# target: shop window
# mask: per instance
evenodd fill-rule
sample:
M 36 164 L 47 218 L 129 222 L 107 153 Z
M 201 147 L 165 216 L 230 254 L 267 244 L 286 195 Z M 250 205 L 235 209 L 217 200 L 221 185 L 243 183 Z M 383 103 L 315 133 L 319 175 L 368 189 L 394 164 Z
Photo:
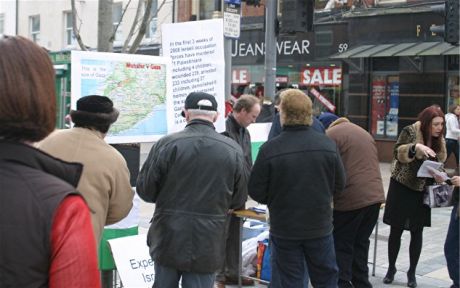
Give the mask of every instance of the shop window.
M 340 98 L 342 83 L 342 68 L 336 64 L 330 63 L 312 63 L 310 64 L 303 64 L 280 66 L 277 67 L 276 83 L 276 90 L 287 88 L 297 88 L 303 91 L 312 98 L 313 104 L 314 114 L 317 115 L 324 111 L 334 112 L 340 115 L 339 106 L 340 108 Z M 263 85 L 264 75 L 264 67 L 261 65 L 242 65 L 232 67 L 232 95 L 237 98 L 243 94 L 252 94 L 261 97 L 266 96 Z
M 151 19 L 145 34 L 145 38 L 150 39 L 156 38 L 155 37 L 157 30 L 157 20 L 158 22 L 157 14 L 158 2 L 157 0 L 153 0 L 152 3 L 150 15 L 150 19 Z
M 380 137 L 397 138 L 398 129 L 399 94 L 399 76 L 387 75 L 375 75 L 372 77 L 371 90 L 371 95 L 372 99 L 371 106 L 371 131 L 374 136 Z
M 73 22 L 72 13 L 71 11 L 67 11 L 65 12 L 64 13 L 64 45 L 67 46 L 71 46 L 75 44 L 76 39 L 73 32 Z
M 29 19 L 29 35 L 33 42 L 38 43 L 39 43 L 40 39 L 40 15 L 36 15 L 34 16 L 30 16 Z
M 4 34 L 4 18 L 5 18 L 3 13 L 0 13 L 0 35 Z
M 113 30 L 115 31 L 115 41 L 122 41 L 122 37 L 123 33 L 122 31 L 122 27 L 121 23 L 119 26 L 119 24 L 122 19 L 123 8 L 121 2 L 113 4 L 112 13 Z M 117 29 L 116 31 L 114 30 Z M 117 27 L 118 25 L 118 29 Z
M 447 89 L 448 97 L 448 106 L 452 105 L 453 104 L 460 105 L 459 84 L 459 78 L 458 74 L 456 75 L 449 75 L 448 78 L 448 91 Z

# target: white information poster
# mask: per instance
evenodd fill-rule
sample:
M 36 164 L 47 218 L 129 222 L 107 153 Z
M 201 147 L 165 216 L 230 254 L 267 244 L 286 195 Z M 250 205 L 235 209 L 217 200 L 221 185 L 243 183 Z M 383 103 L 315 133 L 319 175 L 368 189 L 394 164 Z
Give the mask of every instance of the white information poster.
M 111 127 L 105 141 L 111 143 L 134 143 L 155 141 L 168 132 L 168 124 L 167 111 L 173 109 L 171 98 L 171 64 L 169 58 L 154 56 L 127 54 L 80 51 L 72 51 L 71 58 L 72 63 L 71 72 L 71 109 L 76 109 L 76 103 L 79 98 L 88 95 L 100 95 L 109 97 L 120 112 L 118 119 Z
M 216 97 L 220 117 L 215 125 L 218 132 L 225 130 L 225 122 L 224 117 L 225 107 L 224 103 L 225 99 L 225 86 L 224 88 L 225 74 L 223 25 L 222 19 L 211 19 L 213 20 L 193 21 L 180 23 L 166 24 L 162 24 L 162 42 L 163 56 L 172 58 L 172 99 L 173 105 L 172 114 L 168 116 L 168 120 L 171 116 L 172 121 L 168 121 L 168 131 L 172 132 L 182 130 L 185 125 L 185 119 L 180 115 L 187 95 L 192 92 L 206 92 Z
M 124 287 L 131 288 L 152 287 L 154 280 L 154 263 L 149 254 L 149 248 L 146 243 L 146 234 L 140 234 L 140 235 L 124 237 L 108 240 L 118 272 Z

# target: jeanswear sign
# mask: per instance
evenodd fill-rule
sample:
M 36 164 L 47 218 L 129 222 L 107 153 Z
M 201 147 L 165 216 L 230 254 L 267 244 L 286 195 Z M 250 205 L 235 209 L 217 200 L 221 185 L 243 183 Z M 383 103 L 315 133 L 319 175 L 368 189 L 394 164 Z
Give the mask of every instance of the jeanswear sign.
M 310 54 L 309 48 L 310 46 L 310 40 L 285 40 L 277 43 L 277 51 L 278 55 L 306 55 Z M 265 54 L 265 42 L 259 42 L 251 43 L 241 42 L 237 40 L 234 43 L 232 49 L 232 57 L 260 56 Z

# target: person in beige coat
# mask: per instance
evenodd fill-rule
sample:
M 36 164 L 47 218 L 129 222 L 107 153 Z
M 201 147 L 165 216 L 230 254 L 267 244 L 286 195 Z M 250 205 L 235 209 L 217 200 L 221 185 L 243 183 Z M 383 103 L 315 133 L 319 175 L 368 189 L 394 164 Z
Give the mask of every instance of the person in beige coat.
M 368 254 L 370 242 L 369 238 L 377 222 L 381 204 L 385 202 L 385 198 L 376 145 L 372 136 L 362 128 L 343 117 L 341 118 L 331 113 L 325 112 L 318 117 L 326 129 L 326 133 L 337 145 L 346 171 L 346 184 L 344 192 L 334 195 L 334 210 L 333 214 L 335 250 L 339 272 L 338 288 L 355 287 L 365 288 L 372 286 L 368 278 Z
M 84 197 L 90 209 L 95 238 L 98 248 L 104 226 L 114 224 L 127 216 L 131 208 L 134 194 L 130 184 L 130 176 L 126 161 L 118 151 L 103 140 L 111 124 L 115 122 L 119 113 L 109 98 L 102 96 L 93 95 L 80 98 L 77 102 L 77 110 L 72 110 L 70 116 L 75 125 L 73 128 L 55 131 L 38 144 L 38 148 L 56 157 L 69 162 L 78 162 L 83 164 L 83 173 L 77 189 Z

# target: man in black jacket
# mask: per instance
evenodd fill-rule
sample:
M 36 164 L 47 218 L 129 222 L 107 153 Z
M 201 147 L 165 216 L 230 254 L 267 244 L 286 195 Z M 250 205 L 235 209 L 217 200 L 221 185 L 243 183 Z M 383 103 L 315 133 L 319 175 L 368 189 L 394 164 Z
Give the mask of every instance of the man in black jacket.
M 243 95 L 238 98 L 233 107 L 233 111 L 226 120 L 226 130 L 223 134 L 236 141 L 242 148 L 245 160 L 245 172 L 248 179 L 252 164 L 251 139 L 247 127 L 251 124 L 255 122 L 261 110 L 260 102 L 258 98 L 252 95 Z M 229 222 L 228 233 L 226 241 L 225 261 L 224 266 L 217 276 L 218 281 L 216 286 L 220 288 L 225 286 L 225 284 L 230 285 L 238 284 L 239 237 L 240 233 L 239 220 L 236 216 L 229 215 Z M 243 286 L 251 286 L 255 283 L 249 279 L 242 279 Z M 244 203 L 241 207 L 237 207 L 237 209 L 244 209 Z
M 315 131 L 310 127 L 312 120 L 312 101 L 299 89 L 288 89 L 282 93 L 280 109 L 281 121 L 284 128 L 279 136 L 265 143 L 260 150 L 252 171 L 249 183 L 249 195 L 255 200 L 268 206 L 270 215 L 270 236 L 272 251 L 272 272 L 271 287 L 304 287 L 305 260 L 313 287 L 337 287 L 338 273 L 334 250 L 332 216 L 332 195 L 343 190 L 345 183 L 344 167 L 335 143 L 326 136 Z
M 211 288 L 214 283 L 216 271 L 222 267 L 225 244 L 225 231 L 228 210 L 243 206 L 247 196 L 247 179 L 244 170 L 244 161 L 241 148 L 232 140 L 216 132 L 213 125 L 217 118 L 217 102 L 213 96 L 202 92 L 193 92 L 186 97 L 183 115 L 188 122 L 184 130 L 164 137 L 155 144 L 141 170 L 137 182 L 137 191 L 140 197 L 147 202 L 156 203 L 156 207 L 147 239 L 151 256 L 155 263 L 155 288 L 167 288 L 178 287 L 178 281 L 182 277 L 182 287 L 196 287 Z

